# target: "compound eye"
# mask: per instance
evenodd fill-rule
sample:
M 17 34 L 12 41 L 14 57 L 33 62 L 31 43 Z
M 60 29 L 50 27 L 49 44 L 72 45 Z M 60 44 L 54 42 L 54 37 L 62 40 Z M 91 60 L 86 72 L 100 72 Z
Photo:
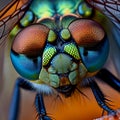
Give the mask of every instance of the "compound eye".
M 12 50 L 17 53 L 20 54 L 25 54 L 27 56 L 34 56 L 39 55 L 42 49 L 44 48 L 48 34 L 49 30 L 46 26 L 42 25 L 40 25 L 34 24 L 36 25 L 32 25 L 26 28 L 19 33 L 18 34 L 15 38 L 15 39 L 12 46 Z
M 100 42 L 102 39 L 103 41 L 103 39 L 105 35 L 105 33 L 101 26 L 96 22 L 92 20 L 84 19 L 81 19 L 77 20 L 71 23 L 69 27 L 69 29 L 73 38 L 78 45 L 81 46 L 88 46 L 86 47 L 90 46 L 93 46 Z
M 86 48 L 88 47 L 79 47 L 79 51 L 81 56 L 81 58 L 84 64 L 89 72 L 93 72 L 97 71 L 101 69 L 105 63 L 108 57 L 109 53 L 109 42 L 107 36 L 106 36 L 103 41 L 99 44 L 95 45 L 97 46 L 91 47 Z
M 10 52 L 11 60 L 12 62 L 14 67 L 19 74 L 23 77 L 30 80 L 35 80 L 39 79 L 39 75 L 42 67 L 42 57 L 41 59 L 42 54 L 47 38 L 49 31 L 49 30 L 46 26 L 42 25 L 38 24 L 40 25 L 35 24 L 37 25 L 32 25 L 26 28 L 19 33 L 18 34 L 15 38 L 12 45 L 11 54 Z
M 73 38 L 77 44 L 78 46 L 80 55 L 83 63 L 86 67 L 89 72 L 94 72 L 102 68 L 106 61 L 109 53 L 109 42 L 107 36 L 104 31 L 102 27 L 96 22 L 92 20 L 86 19 L 80 19 L 73 22 L 69 25 L 69 29 Z

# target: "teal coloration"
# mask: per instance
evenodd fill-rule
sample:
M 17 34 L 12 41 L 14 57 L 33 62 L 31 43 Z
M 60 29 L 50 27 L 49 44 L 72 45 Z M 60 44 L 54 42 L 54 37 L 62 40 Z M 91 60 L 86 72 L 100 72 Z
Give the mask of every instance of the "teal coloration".
M 90 17 L 92 15 L 93 11 L 92 7 L 90 7 L 87 3 L 83 1 L 83 2 L 80 3 L 78 8 L 78 12 L 81 16 L 86 17 Z
M 51 29 L 55 29 L 56 27 L 56 25 L 54 21 L 48 18 L 44 19 L 40 21 L 39 22 L 39 23 L 44 25 Z
M 11 56 L 11 60 L 16 70 L 21 76 L 26 78 L 30 80 L 35 80 L 39 78 L 39 74 L 42 66 L 41 63 L 41 57 L 40 56 L 36 58 L 29 58 L 22 54 L 18 54 L 20 55 L 14 53 L 12 50 L 10 56 Z
M 24 17 L 22 17 L 24 18 L 20 20 L 20 24 L 24 27 L 28 26 L 29 24 L 33 22 L 34 18 L 34 16 L 32 12 L 31 11 L 27 11 Z
M 82 61 L 86 67 L 89 72 L 94 72 L 102 68 L 107 59 L 109 52 L 109 43 L 107 38 L 105 38 L 105 39 L 101 45 L 100 46 L 96 46 L 96 48 L 89 48 L 79 47 L 79 51 L 81 55 Z
M 31 12 L 32 10 L 33 12 L 37 17 L 37 18 L 48 17 L 52 17 L 56 14 L 65 15 L 65 14 L 74 13 L 76 12 L 77 7 L 81 0 L 80 1 L 76 0 L 57 0 L 53 1 L 47 0 L 41 1 L 43 0 L 34 0 L 31 5 L 30 8 Z M 67 4 L 67 8 L 66 6 Z
M 76 84 L 77 77 L 79 76 L 82 78 L 84 78 L 87 72 L 93 72 L 98 70 L 101 69 L 105 62 L 108 56 L 109 50 L 109 44 L 107 38 L 105 40 L 99 47 L 97 46 L 93 48 L 89 48 L 81 46 L 75 46 L 78 45 L 73 43 L 75 42 L 72 38 L 71 34 L 68 30 L 69 25 L 75 20 L 78 19 L 86 18 L 90 17 L 92 13 L 93 13 L 92 8 L 90 8 L 84 0 L 33 0 L 29 8 L 30 11 L 27 11 L 25 15 L 21 21 L 20 22 L 23 27 L 30 25 L 33 21 L 38 24 L 42 24 L 48 27 L 50 30 L 46 40 L 46 46 L 44 46 L 44 51 L 42 55 L 35 58 L 30 57 L 32 58 L 26 56 L 22 54 L 15 54 L 11 49 L 11 59 L 14 66 L 18 73 L 22 76 L 30 80 L 35 80 L 39 79 L 43 82 L 52 86 L 57 87 L 58 87 L 59 83 L 58 85 L 59 80 L 57 74 L 67 74 L 70 72 L 72 73 L 68 76 L 71 82 L 71 83 Z M 16 29 L 12 32 L 16 35 L 16 30 L 20 30 L 16 27 Z M 79 64 L 79 66 L 77 62 L 81 62 Z M 54 83 L 49 83 L 52 82 L 52 79 Z M 56 78 L 57 82 L 55 81 L 54 81 Z
M 62 28 L 68 28 L 68 27 L 72 21 L 73 21 L 78 17 L 71 15 L 66 15 L 68 16 L 64 16 L 61 21 L 61 24 Z
M 37 18 L 48 17 L 52 17 L 55 13 L 53 6 L 53 3 L 52 2 L 48 0 L 43 0 L 45 1 L 41 0 L 34 0 L 31 5 L 30 8 L 31 12 L 32 10 L 33 12 L 37 17 Z
M 57 13 L 61 15 L 72 13 L 76 13 L 75 12 L 77 8 L 78 3 L 77 5 L 78 1 L 79 2 L 78 0 L 57 0 L 56 3 L 57 8 L 56 6 L 57 10 Z

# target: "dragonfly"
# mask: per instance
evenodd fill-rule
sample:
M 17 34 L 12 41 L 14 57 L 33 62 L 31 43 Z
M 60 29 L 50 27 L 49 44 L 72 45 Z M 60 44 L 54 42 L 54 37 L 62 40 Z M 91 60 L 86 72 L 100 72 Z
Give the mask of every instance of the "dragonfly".
M 108 59 L 112 60 L 117 71 L 119 77 L 120 69 L 119 63 L 120 57 L 118 56 L 120 49 L 119 35 L 120 33 L 120 9 L 119 11 L 120 2 L 116 0 L 67 0 L 69 1 L 61 0 L 44 0 L 46 1 L 38 0 L 26 0 L 23 4 L 23 0 L 13 0 L 6 5 L 6 7 L 3 6 L 0 12 L 0 28 L 2 32 L 0 34 L 0 53 L 2 54 L 2 48 L 8 41 L 7 36 L 10 35 L 10 39 L 13 39 L 11 47 L 10 55 L 11 61 L 15 69 L 20 75 L 20 77 L 16 79 L 11 105 L 10 107 L 9 120 L 17 120 L 19 115 L 20 93 L 20 88 L 31 91 L 36 91 L 35 105 L 37 113 L 38 120 L 51 120 L 52 118 L 47 114 L 43 98 L 45 96 L 52 95 L 59 96 L 60 93 L 65 97 L 71 97 L 75 91 L 79 91 L 81 94 L 80 88 L 85 87 L 89 87 L 92 91 L 98 104 L 103 110 L 107 111 L 109 115 L 117 116 L 117 111 L 112 109 L 108 104 L 109 100 L 104 94 L 101 90 L 96 81 L 97 80 L 107 84 L 114 89 L 119 92 L 120 90 L 120 83 L 119 78 L 114 76 L 111 72 L 104 67 L 106 64 Z M 16 6 L 10 14 L 6 12 L 10 10 L 12 6 Z M 2 55 L 0 57 L 2 60 Z M 9 24 L 12 23 L 12 26 Z

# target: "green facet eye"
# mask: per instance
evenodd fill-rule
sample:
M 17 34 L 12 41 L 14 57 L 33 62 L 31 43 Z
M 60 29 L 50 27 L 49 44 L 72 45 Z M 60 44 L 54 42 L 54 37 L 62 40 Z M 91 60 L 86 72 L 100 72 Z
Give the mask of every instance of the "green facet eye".
M 48 36 L 48 42 L 54 42 L 57 38 L 57 36 L 54 31 L 50 30 Z
M 65 45 L 64 50 L 64 51 L 72 56 L 77 60 L 81 59 L 80 58 L 80 57 L 77 47 L 73 44 L 72 43 L 70 44 Z
M 82 2 L 82 4 L 81 2 L 78 8 L 78 12 L 81 16 L 86 17 L 88 17 L 92 15 L 93 11 L 93 10 L 86 2 Z
M 63 29 L 61 32 L 61 36 L 64 40 L 68 40 L 70 37 L 71 36 L 69 30 L 67 29 Z
M 42 64 L 44 66 L 46 66 L 48 64 L 52 57 L 56 52 L 56 51 L 55 47 L 48 47 L 44 50 L 43 55 L 42 59 L 43 57 Z

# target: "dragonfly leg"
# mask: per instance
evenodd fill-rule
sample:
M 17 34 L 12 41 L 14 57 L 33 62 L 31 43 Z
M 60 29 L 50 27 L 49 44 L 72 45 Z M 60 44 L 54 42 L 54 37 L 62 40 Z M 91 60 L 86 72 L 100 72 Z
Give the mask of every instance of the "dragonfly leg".
M 38 116 L 39 120 L 51 120 L 51 118 L 47 116 L 46 110 L 44 104 L 43 95 L 39 93 L 37 93 L 35 100 L 35 106 L 38 113 Z
M 23 88 L 24 89 L 33 91 L 34 89 L 32 86 L 32 85 L 29 81 L 25 80 L 22 78 L 18 78 L 16 81 L 14 88 L 12 99 L 10 106 L 9 117 L 8 115 L 8 120 L 18 120 L 19 109 L 20 103 L 20 88 Z
M 110 108 L 107 104 L 107 100 L 104 95 L 95 81 L 91 81 L 93 82 L 90 82 L 90 86 L 95 97 L 97 102 L 100 106 L 102 108 L 106 111 L 108 112 L 108 114 L 116 115 L 115 114 L 117 113 L 115 111 Z
M 97 77 L 108 84 L 110 86 L 114 89 L 118 91 L 119 93 L 120 91 L 120 80 L 118 79 L 112 74 L 107 70 L 105 69 L 101 69 L 99 73 L 98 71 L 98 74 L 95 76 Z

